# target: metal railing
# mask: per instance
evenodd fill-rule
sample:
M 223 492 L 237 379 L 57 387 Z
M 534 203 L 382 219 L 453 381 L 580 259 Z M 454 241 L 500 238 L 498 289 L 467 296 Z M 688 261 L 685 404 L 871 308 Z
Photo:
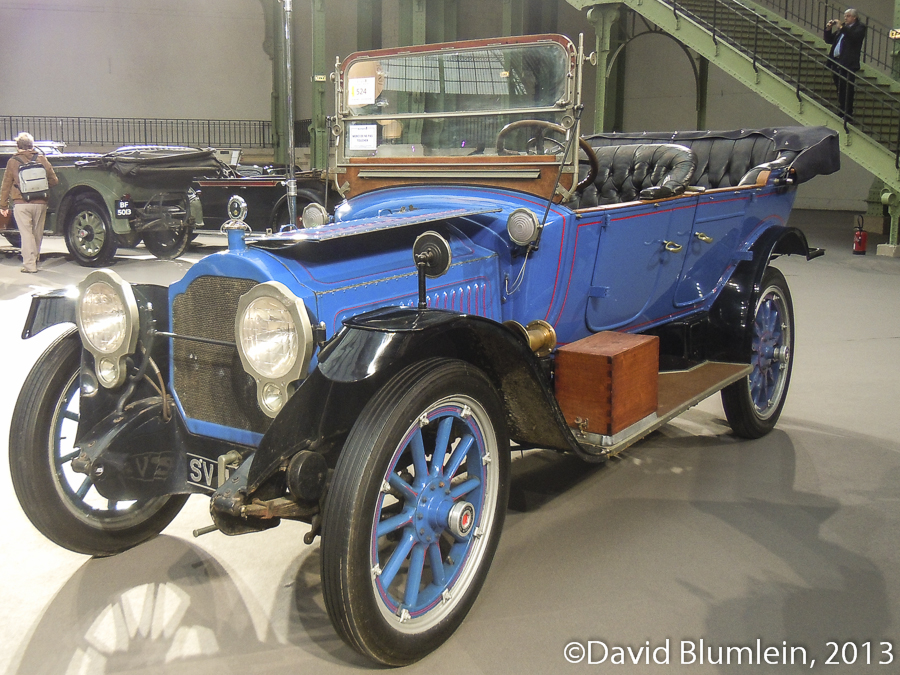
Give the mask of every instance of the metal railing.
M 73 146 L 174 145 L 200 147 L 241 148 L 272 148 L 272 122 L 264 120 L 215 120 L 181 119 L 68 117 L 34 116 L 0 116 L 0 139 L 12 139 L 22 131 L 29 131 L 36 139 L 60 141 Z M 295 141 L 299 147 L 309 146 L 309 120 L 298 120 L 295 129 Z
M 733 0 L 704 0 L 701 14 L 676 0 L 660 0 L 676 13 L 687 17 L 710 32 L 712 41 L 723 41 L 749 58 L 756 69 L 761 65 L 795 88 L 798 101 L 804 95 L 840 117 L 836 89 L 831 81 L 833 75 L 855 83 L 856 96 L 852 124 L 895 154 L 895 164 L 900 165 L 900 96 L 880 84 L 861 78 L 829 59 L 826 53 L 804 43 L 786 29 L 760 16 L 744 5 Z M 740 26 L 740 38 L 736 37 L 736 26 Z
M 822 36 L 826 22 L 830 19 L 843 20 L 843 14 L 848 5 L 820 0 L 753 0 L 758 4 L 778 14 L 788 20 L 806 29 L 818 37 Z M 892 28 L 859 11 L 859 21 L 867 26 L 867 33 L 862 55 L 863 61 L 891 76 L 893 69 L 893 53 L 894 41 L 888 36 Z

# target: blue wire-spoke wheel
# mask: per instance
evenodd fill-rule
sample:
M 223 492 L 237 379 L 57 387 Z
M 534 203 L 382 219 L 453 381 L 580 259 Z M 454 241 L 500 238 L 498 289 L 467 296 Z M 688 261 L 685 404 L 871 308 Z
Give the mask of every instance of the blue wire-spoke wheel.
M 76 330 L 59 337 L 38 360 L 25 382 L 13 413 L 9 444 L 11 477 L 15 491 L 24 512 L 38 530 L 57 544 L 74 551 L 91 555 L 109 555 L 123 551 L 156 535 L 177 515 L 186 500 L 186 495 L 168 495 L 135 501 L 108 500 L 98 493 L 90 477 L 72 470 L 71 462 L 78 454 L 75 443 L 80 417 L 81 377 L 81 343 Z
M 463 362 L 434 358 L 406 369 L 390 381 L 368 404 L 345 445 L 326 504 L 323 537 L 323 585 L 328 612 L 338 632 L 354 648 L 384 665 L 402 665 L 421 659 L 445 641 L 462 621 L 483 583 L 500 536 L 508 495 L 509 451 L 500 399 L 484 374 Z
M 794 325 L 792 299 L 786 281 L 779 270 L 769 267 L 764 274 L 750 330 L 752 371 L 748 376 L 723 390 L 722 399 L 726 416 L 736 435 L 748 438 L 758 438 L 769 432 L 775 425 L 782 411 L 785 402 L 791 374 L 794 343 Z
M 379 606 L 385 619 L 396 621 L 399 632 L 416 633 L 435 625 L 453 609 L 454 595 L 464 593 L 475 574 L 485 550 L 485 535 L 493 528 L 498 490 L 497 448 L 494 437 L 485 438 L 481 429 L 491 427 L 485 411 L 476 401 L 466 396 L 453 396 L 438 402 L 411 425 L 391 460 L 378 502 L 372 532 L 372 585 L 380 600 Z

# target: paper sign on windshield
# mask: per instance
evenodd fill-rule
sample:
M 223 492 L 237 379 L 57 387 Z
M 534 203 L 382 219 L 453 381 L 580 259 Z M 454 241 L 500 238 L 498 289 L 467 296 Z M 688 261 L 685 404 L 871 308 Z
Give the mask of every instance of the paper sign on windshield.
M 353 124 L 348 127 L 348 144 L 350 150 L 377 150 L 377 124 Z
M 375 93 L 375 77 L 366 77 L 364 78 L 353 78 L 349 80 L 348 101 L 348 105 L 355 106 L 371 105 L 375 103 L 376 96 Z

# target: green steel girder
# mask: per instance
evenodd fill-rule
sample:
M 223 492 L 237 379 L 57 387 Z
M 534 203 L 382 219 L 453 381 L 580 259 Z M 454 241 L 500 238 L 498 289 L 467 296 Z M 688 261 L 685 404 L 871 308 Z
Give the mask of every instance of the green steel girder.
M 523 0 L 502 0 L 502 35 L 507 36 L 522 35 L 524 32 L 524 15 Z
M 851 127 L 846 131 L 839 119 L 820 105 L 761 65 L 757 64 L 758 71 L 754 69 L 752 60 L 722 41 L 714 42 L 710 33 L 687 17 L 674 13 L 672 7 L 656 0 L 566 0 L 569 4 L 578 9 L 616 5 L 624 5 L 675 37 L 706 59 L 802 124 L 809 126 L 825 126 L 839 130 L 842 153 L 882 180 L 890 191 L 900 195 L 900 169 L 896 167 L 894 154 L 866 135 Z
M 329 65 L 327 61 L 325 45 L 326 23 L 325 0 L 312 0 L 312 120 L 309 128 L 310 132 L 310 164 L 312 169 L 322 169 L 326 167 L 329 149 L 329 142 L 326 126 L 326 96 L 328 84 Z

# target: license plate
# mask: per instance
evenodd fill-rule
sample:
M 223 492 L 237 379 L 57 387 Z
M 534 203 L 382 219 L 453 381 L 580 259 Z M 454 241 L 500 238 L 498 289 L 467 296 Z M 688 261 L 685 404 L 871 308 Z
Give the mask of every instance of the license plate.
M 130 219 L 133 214 L 131 201 L 127 199 L 118 199 L 116 205 L 116 218 L 123 219 Z
M 187 482 L 191 484 L 208 490 L 213 491 L 218 488 L 218 469 L 217 462 L 206 458 L 188 453 L 188 471 Z

